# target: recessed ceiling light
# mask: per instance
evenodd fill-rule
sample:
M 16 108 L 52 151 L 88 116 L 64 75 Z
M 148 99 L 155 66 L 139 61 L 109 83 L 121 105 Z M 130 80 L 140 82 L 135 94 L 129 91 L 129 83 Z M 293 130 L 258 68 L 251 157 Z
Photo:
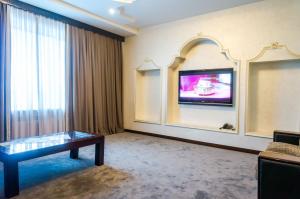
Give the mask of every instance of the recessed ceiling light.
M 112 8 L 110 8 L 109 11 L 110 14 L 113 15 L 115 14 L 116 10 Z
M 114 1 L 122 3 L 125 3 L 130 4 L 134 2 L 135 1 L 137 0 L 112 0 Z

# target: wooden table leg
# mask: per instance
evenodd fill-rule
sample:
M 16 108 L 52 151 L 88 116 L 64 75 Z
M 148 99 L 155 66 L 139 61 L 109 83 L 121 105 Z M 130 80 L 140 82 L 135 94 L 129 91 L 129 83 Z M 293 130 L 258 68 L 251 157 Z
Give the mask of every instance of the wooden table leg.
M 105 140 L 104 142 L 104 137 L 102 137 L 100 142 L 96 144 L 95 145 L 95 165 L 100 166 L 104 164 L 104 146 Z
M 8 198 L 15 196 L 19 194 L 19 182 L 18 165 L 18 161 L 8 160 L 4 162 L 4 185 L 5 197 L 9 197 Z
M 70 150 L 70 158 L 73 159 L 78 159 L 79 149 L 79 148 L 75 149 Z

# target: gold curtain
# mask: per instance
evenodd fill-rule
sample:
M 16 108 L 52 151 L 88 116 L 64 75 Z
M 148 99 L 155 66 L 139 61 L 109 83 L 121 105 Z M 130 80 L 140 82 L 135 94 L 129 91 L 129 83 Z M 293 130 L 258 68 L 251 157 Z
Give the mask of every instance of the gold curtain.
M 122 55 L 121 42 L 101 35 L 72 26 L 68 25 L 67 29 L 68 43 L 67 49 L 69 57 L 67 57 L 70 74 L 69 90 L 67 98 L 69 99 L 68 108 L 68 113 L 69 129 L 72 130 L 95 132 L 104 135 L 121 132 L 123 131 L 122 95 Z

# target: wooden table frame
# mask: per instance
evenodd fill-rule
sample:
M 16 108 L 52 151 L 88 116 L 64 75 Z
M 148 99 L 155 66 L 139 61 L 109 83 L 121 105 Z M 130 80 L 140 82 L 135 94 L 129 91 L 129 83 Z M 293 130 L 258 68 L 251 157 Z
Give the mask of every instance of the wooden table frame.
M 53 154 L 61 152 L 70 150 L 70 158 L 74 159 L 78 159 L 79 148 L 95 144 L 95 165 L 100 166 L 104 164 L 104 144 L 105 140 L 104 136 L 97 135 L 92 137 L 84 138 L 59 145 L 52 146 L 24 152 L 20 153 L 12 154 L 11 155 L 4 153 L 0 152 L 0 161 L 3 162 L 4 168 L 4 187 L 5 197 L 9 198 L 15 196 L 19 194 L 19 179 L 18 162 L 24 161 L 36 158 Z

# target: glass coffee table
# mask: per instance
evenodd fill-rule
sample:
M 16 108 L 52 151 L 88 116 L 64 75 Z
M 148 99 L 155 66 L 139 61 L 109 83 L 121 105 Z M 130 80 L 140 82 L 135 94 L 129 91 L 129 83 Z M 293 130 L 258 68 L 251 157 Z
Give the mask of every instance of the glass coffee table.
M 40 157 L 61 152 L 70 150 L 70 158 L 74 159 L 78 159 L 79 148 L 82 147 L 95 144 L 95 165 L 99 166 L 104 164 L 104 136 L 84 132 L 74 131 L 64 132 L 55 133 L 47 135 L 18 139 L 8 142 L 0 143 L 0 161 L 3 162 L 4 168 L 4 187 L 5 197 L 11 197 L 15 196 L 19 194 L 19 185 L 18 162 L 19 162 Z

